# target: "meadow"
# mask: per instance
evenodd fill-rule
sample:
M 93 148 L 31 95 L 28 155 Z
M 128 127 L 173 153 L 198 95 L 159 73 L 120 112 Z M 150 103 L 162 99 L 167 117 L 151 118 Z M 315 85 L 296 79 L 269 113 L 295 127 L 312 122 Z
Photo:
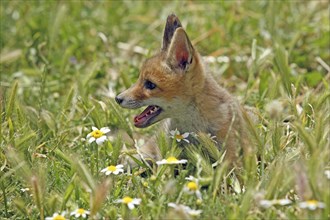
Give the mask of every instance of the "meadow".
M 290 0 L 276 1 L 42 1 L 2 0 L 1 4 L 0 61 L 0 107 L 1 111 L 0 144 L 0 219 L 70 219 L 83 218 L 98 219 L 330 219 L 330 50 L 329 1 L 304 1 Z M 225 152 L 217 150 L 210 137 L 201 136 L 199 146 L 190 145 L 184 152 L 168 132 L 157 130 L 157 125 L 147 129 L 134 128 L 132 121 L 135 114 L 141 111 L 122 109 L 114 101 L 115 95 L 129 87 L 137 79 L 141 63 L 160 49 L 166 17 L 171 13 L 178 15 L 192 42 L 204 58 L 209 69 L 219 83 L 233 94 L 244 105 L 255 108 L 258 113 L 258 121 L 250 126 L 251 136 L 258 161 L 247 161 L 242 172 L 237 173 L 221 162 Z M 188 161 L 185 165 L 156 164 L 137 161 L 138 166 L 133 168 L 119 166 L 125 157 L 132 158 L 142 144 L 155 134 L 164 159 L 172 156 Z M 106 134 L 99 145 L 91 137 L 101 137 Z

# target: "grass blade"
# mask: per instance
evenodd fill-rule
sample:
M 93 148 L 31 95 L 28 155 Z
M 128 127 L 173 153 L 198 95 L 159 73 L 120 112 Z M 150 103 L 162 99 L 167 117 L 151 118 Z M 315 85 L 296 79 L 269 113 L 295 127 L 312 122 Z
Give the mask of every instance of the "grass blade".
M 16 97 L 18 87 L 18 83 L 16 80 L 13 85 L 12 86 L 12 87 L 9 98 L 6 111 L 6 116 L 7 118 L 11 117 L 14 107 L 15 103 Z

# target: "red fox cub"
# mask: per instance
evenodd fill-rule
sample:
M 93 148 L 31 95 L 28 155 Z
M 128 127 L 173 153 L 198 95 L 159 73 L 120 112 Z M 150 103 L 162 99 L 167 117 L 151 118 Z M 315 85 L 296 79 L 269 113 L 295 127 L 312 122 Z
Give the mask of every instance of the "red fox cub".
M 181 132 L 194 132 L 198 134 L 201 132 L 215 136 L 220 148 L 224 147 L 226 151 L 225 159 L 229 160 L 230 163 L 235 164 L 237 159 L 238 152 L 246 145 L 246 130 L 241 108 L 237 101 L 223 88 L 219 86 L 212 76 L 206 72 L 202 59 L 197 51 L 192 45 L 177 16 L 173 14 L 168 16 L 164 32 L 162 48 L 160 52 L 145 61 L 142 65 L 139 77 L 136 83 L 131 87 L 117 96 L 115 99 L 120 106 L 124 108 L 134 109 L 147 106 L 145 110 L 134 118 L 134 125 L 139 128 L 144 128 L 154 124 L 164 119 L 168 119 L 168 129 L 173 130 L 177 129 Z M 148 157 L 159 159 L 159 151 L 156 145 L 148 145 L 140 152 Z

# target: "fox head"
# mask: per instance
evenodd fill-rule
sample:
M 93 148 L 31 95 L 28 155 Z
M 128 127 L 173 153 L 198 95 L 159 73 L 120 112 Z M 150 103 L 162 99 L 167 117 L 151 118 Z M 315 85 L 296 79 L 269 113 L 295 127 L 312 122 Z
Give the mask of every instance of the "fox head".
M 165 118 L 181 118 L 185 113 L 185 109 L 193 100 L 194 94 L 198 93 L 202 88 L 203 78 L 203 72 L 198 53 L 193 47 L 177 16 L 173 14 L 168 16 L 164 31 L 162 48 L 160 52 L 145 61 L 142 65 L 137 82 L 128 89 L 117 96 L 115 100 L 121 107 L 133 109 L 148 106 L 145 110 L 134 118 L 134 125 L 140 128 L 147 127 Z

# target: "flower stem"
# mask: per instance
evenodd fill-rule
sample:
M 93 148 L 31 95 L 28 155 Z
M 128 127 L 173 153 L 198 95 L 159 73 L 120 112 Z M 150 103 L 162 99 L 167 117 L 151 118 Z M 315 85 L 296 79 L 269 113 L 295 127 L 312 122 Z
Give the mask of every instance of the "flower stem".
M 128 209 L 126 204 L 122 204 L 122 214 L 121 212 L 123 219 L 128 219 L 129 215 L 128 217 L 128 213 L 127 210 L 128 212 L 127 208 Z
M 98 173 L 99 169 L 99 161 L 98 163 L 99 159 L 99 149 L 97 144 L 95 149 L 96 153 L 95 151 L 96 157 L 95 155 L 96 159 L 96 175 L 98 178 L 98 174 L 99 172 Z

